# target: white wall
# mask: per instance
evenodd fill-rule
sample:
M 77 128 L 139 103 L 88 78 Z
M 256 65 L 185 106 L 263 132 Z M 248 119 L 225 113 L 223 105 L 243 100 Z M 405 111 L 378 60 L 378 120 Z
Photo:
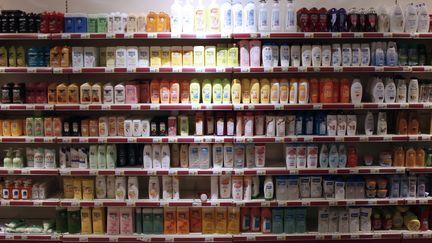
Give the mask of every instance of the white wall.
M 88 0 L 69 0 L 69 12 L 76 12 L 95 13 L 117 11 L 139 13 L 137 12 L 160 11 L 164 11 L 169 12 L 170 6 L 174 0 Z M 304 7 L 310 8 L 313 7 L 324 7 L 328 8 L 335 7 L 342 7 L 349 8 L 354 7 L 361 8 L 359 7 L 368 8 L 373 7 L 376 9 L 380 7 L 384 7 L 387 9 L 394 5 L 395 0 L 294 0 L 297 9 Z M 0 9 L 19 9 L 27 11 L 32 11 L 39 12 L 47 10 L 65 11 L 65 0 L 0 0 Z M 402 7 L 406 6 L 409 2 L 420 3 L 427 2 L 429 10 L 432 14 L 432 2 L 429 0 L 398 0 Z M 212 0 L 203 0 L 204 4 L 209 4 Z M 198 0 L 191 0 L 193 4 L 198 2 Z M 217 2 L 222 2 L 225 0 L 214 0 Z M 285 3 L 285 0 L 281 0 L 280 3 Z M 242 1 L 246 4 L 246 0 Z

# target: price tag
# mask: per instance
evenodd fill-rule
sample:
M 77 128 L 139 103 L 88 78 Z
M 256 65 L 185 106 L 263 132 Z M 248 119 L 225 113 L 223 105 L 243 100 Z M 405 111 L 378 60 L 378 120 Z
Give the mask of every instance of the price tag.
M 202 143 L 203 142 L 203 138 L 201 137 L 194 137 L 194 143 Z
M 383 141 L 392 141 L 393 137 L 392 139 L 392 136 L 384 136 L 383 139 Z
M 115 175 L 120 176 L 124 176 L 125 174 L 126 173 L 122 170 L 115 170 Z
M 114 39 L 115 38 L 115 34 L 113 33 L 107 33 L 105 34 L 107 39 Z
M 351 237 L 351 239 L 358 239 L 359 237 L 359 235 L 357 234 L 352 234 Z
M 341 235 L 335 234 L 333 236 L 332 234 L 332 239 L 335 240 L 340 240 L 341 239 Z M 354 236 L 353 234 L 352 236 Z
M 250 72 L 250 68 L 248 67 L 241 67 L 240 71 L 243 73 L 249 73 Z
M 374 234 L 373 233 L 372 238 L 377 239 L 381 239 L 382 237 L 382 235 L 380 234 Z
M 61 38 L 64 39 L 70 39 L 71 37 L 72 36 L 68 33 L 63 33 L 62 35 L 61 33 Z
M 316 110 L 321 110 L 323 106 L 321 105 L 323 104 L 313 104 L 313 109 Z
M 384 109 L 388 106 L 387 105 L 383 103 L 380 103 L 376 105 L 379 107 L 377 108 Z
M 29 67 L 28 69 L 27 67 L 27 73 L 36 73 L 37 69 L 33 67 Z
M 264 67 L 264 72 L 267 73 L 273 72 L 273 68 L 271 67 Z
M 249 36 L 251 38 L 257 38 L 258 37 L 258 33 L 250 33 Z
M 109 242 L 118 242 L 118 237 L 112 236 L 109 237 Z
M 412 72 L 412 67 L 408 66 L 403 66 L 403 71 L 406 72 Z
M 355 38 L 363 38 L 364 37 L 364 33 L 359 32 L 355 32 L 354 35 Z
M 279 207 L 287 207 L 287 202 L 285 201 L 279 201 L 277 202 L 278 206 Z
M 365 142 L 369 140 L 368 136 L 360 136 L 359 139 L 360 141 Z
M 332 33 L 332 38 L 341 38 L 341 33 L 339 32 L 334 32 L 336 33 Z
M 278 143 L 284 143 L 284 138 L 282 137 L 275 137 L 275 142 Z
M 369 200 L 368 203 L 370 205 L 376 205 L 377 203 L 377 201 L 375 200 Z
M 124 38 L 126 39 L 130 39 L 134 37 L 133 33 L 127 33 L 129 32 L 125 33 L 124 34 Z
M 313 38 L 313 33 L 309 32 L 305 32 L 307 33 L 304 33 L 304 37 L 307 38 Z
M 81 39 L 89 39 L 90 38 L 90 34 L 88 33 L 82 33 L 81 35 Z
M 217 73 L 221 73 L 226 72 L 226 71 L 225 67 L 216 67 L 216 71 Z
M 334 68 L 333 66 L 334 72 L 342 72 L 343 70 L 343 68 L 339 66 L 335 66 Z
M 206 34 L 204 33 L 197 33 L 196 36 L 196 38 L 202 39 L 206 38 Z
M 432 66 L 425 66 L 424 69 L 425 72 L 432 72 Z
M 162 143 L 162 138 L 158 138 L 156 137 L 152 139 L 153 141 L 153 143 Z
M 77 67 L 73 67 L 72 70 L 73 73 L 81 73 L 82 72 L 82 68 Z
M 376 66 L 378 67 L 375 67 L 375 72 L 383 72 L 384 71 L 384 67 L 380 66 Z
M 250 137 L 246 137 L 245 140 L 246 143 L 251 143 L 255 140 L 254 139 Z
M 177 142 L 177 138 L 173 137 L 168 137 L 168 142 L 171 143 L 176 143 Z
M 5 68 L 0 68 L 0 73 L 4 73 L 5 72 Z
M 418 141 L 418 136 L 413 135 L 415 136 L 410 135 L 409 137 L 409 141 Z
M 129 207 L 134 207 L 135 205 L 135 201 L 128 201 L 130 200 L 126 201 L 126 205 Z
M 204 242 L 213 242 L 214 240 L 214 238 L 212 237 L 205 237 L 204 240 Z
M 266 32 L 261 32 L 263 33 L 260 33 L 261 38 L 270 38 L 270 33 Z
M 155 73 L 159 71 L 159 69 L 154 67 L 150 67 L 149 70 L 150 73 Z
M 157 33 L 148 33 L 147 36 L 147 38 L 152 39 L 158 38 L 157 37 Z
M 320 72 L 321 68 L 320 70 L 320 67 L 313 67 L 313 71 L 316 72 Z
M 301 202 L 301 205 L 304 206 L 310 206 L 310 202 L 304 201 L 306 202 Z
M 49 35 L 47 34 L 38 34 L 37 38 L 40 39 L 48 39 Z
M 55 74 L 59 74 L 63 72 L 63 69 L 61 68 L 53 68 L 53 73 Z M 1 68 L 0 71 L 1 73 Z
M 313 141 L 313 137 L 309 136 L 305 136 L 304 139 L 305 142 L 312 142 Z
M 175 66 L 177 67 L 172 67 L 172 72 L 177 73 L 181 72 L 182 70 L 182 68 L 180 67 Z
M 391 32 L 384 32 L 383 35 L 384 38 L 391 38 L 393 36 Z
M 99 201 L 95 201 L 94 204 L 95 207 L 102 207 L 103 206 L 103 202 Z
M 348 206 L 352 206 L 355 205 L 355 201 L 346 201 L 346 203 Z
M 71 206 L 74 207 L 79 207 L 80 205 L 79 201 L 71 201 Z
M 338 136 L 336 136 L 335 139 L 336 142 L 343 142 L 344 141 L 344 137 Z
M 9 234 L 6 234 L 5 237 L 5 239 L 10 240 L 14 240 L 14 236 Z
M 80 236 L 79 238 L 79 242 L 88 242 L 88 237 L 84 236 Z
M 203 67 L 196 67 L 195 70 L 196 73 L 204 73 L 205 72 L 205 68 Z
M 316 240 L 322 240 L 326 237 L 324 235 L 318 234 L 315 236 Z
M 307 71 L 307 67 L 298 67 L 298 72 L 306 72 Z
M 180 33 L 171 33 L 171 38 L 173 39 L 177 39 L 181 37 Z
M 136 68 L 128 67 L 127 69 L 127 73 L 135 73 L 136 72 Z

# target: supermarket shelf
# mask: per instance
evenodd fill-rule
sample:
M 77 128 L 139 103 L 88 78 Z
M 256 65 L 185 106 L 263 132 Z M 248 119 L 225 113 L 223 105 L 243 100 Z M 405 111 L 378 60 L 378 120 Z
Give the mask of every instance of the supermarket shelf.
M 0 142 L 5 143 L 54 143 L 56 142 L 56 138 L 54 137 L 35 137 L 21 136 L 19 137 L 0 137 Z
M 73 104 L 59 104 L 54 106 L 56 111 L 102 111 L 120 111 L 143 110 L 165 110 L 169 111 L 176 110 L 232 110 L 233 106 L 230 104 L 93 104 L 89 105 Z
M 13 206 L 18 207 L 56 207 L 60 205 L 60 199 L 54 199 L 34 200 L 7 200 L 1 199 L 0 201 L 0 205 L 2 206 L 11 207 Z
M 432 35 L 429 33 L 401 33 L 379 32 L 285 32 L 277 33 L 259 32 L 257 33 L 233 33 L 232 35 L 234 39 L 289 39 L 353 39 L 413 39 L 425 39 L 432 38 Z
M 356 109 L 354 110 L 368 109 L 366 110 L 375 109 L 432 109 L 432 103 L 374 103 L 362 103 L 358 104 L 346 103 L 312 103 L 310 104 L 234 104 L 233 107 L 234 110 L 292 110 L 349 110 Z
M 406 205 L 408 202 L 408 200 L 404 198 L 378 198 L 350 199 L 335 199 L 313 198 L 303 198 L 296 200 L 279 200 L 267 201 L 263 199 L 259 199 L 247 201 L 246 200 L 238 201 L 234 201 L 236 206 L 247 207 L 290 207 L 329 206 L 355 206 L 388 205 Z M 428 204 L 429 201 L 426 199 L 417 199 L 419 200 L 412 199 L 409 205 Z
M 48 104 L 0 104 L 0 110 L 5 111 L 21 111 L 25 110 L 34 111 L 38 110 L 43 111 L 49 111 L 54 110 L 54 105 Z
M 45 169 L 27 168 L 17 169 L 13 168 L 9 169 L 10 168 L 0 168 L 0 175 L 57 175 L 59 174 L 59 170 L 55 168 L 53 169 Z
M 251 168 L 239 169 L 223 168 L 201 169 L 176 168 L 164 169 L 145 169 L 141 167 L 133 168 L 98 169 L 63 168 L 55 172 L 63 176 L 88 176 L 101 175 L 105 176 L 109 175 L 128 176 L 146 176 L 155 175 L 159 176 L 168 175 L 175 175 L 186 176 L 190 175 L 197 176 L 207 176 L 228 174 L 252 176 L 255 175 L 337 175 L 364 174 L 402 174 L 406 172 L 404 167 L 377 167 L 336 168 L 326 168 L 304 169 L 287 169 L 283 167 Z M 3 172 L 0 169 L 0 175 Z M 7 172 L 2 174 L 9 174 Z
M 0 40 L 20 40 L 24 39 L 29 40 L 46 40 L 51 39 L 51 34 L 33 33 L 0 33 Z
M 369 136 L 365 135 L 347 136 L 323 136 L 305 135 L 278 137 L 255 136 L 251 137 L 239 136 L 183 136 L 137 137 L 29 137 L 25 136 L 15 137 L 0 137 L 0 142 L 7 143 L 56 143 L 60 144 L 71 143 L 79 144 L 94 143 L 308 143 L 315 142 L 319 143 L 336 142 L 427 142 L 432 140 L 432 135 L 428 134 L 422 135 L 373 135 Z
M 53 73 L 53 69 L 50 67 L 0 67 L 0 73 L 13 74 L 25 73 L 34 74 L 51 74 Z
M 118 39 L 122 40 L 127 39 L 216 39 L 231 39 L 231 34 L 215 33 L 169 33 L 171 32 L 157 33 L 144 32 L 142 33 L 59 33 L 51 34 L 51 39 L 91 39 Z
M 36 241 L 34 242 L 41 241 L 53 241 L 57 242 L 60 240 L 61 236 L 62 235 L 54 233 L 52 234 L 40 234 L 34 233 L 36 234 L 18 233 L 13 233 L 15 234 L 9 233 L 1 233 L 0 236 L 0 240 L 13 241 L 11 240 L 26 241 Z
M 372 239 L 401 239 L 402 235 L 402 231 L 374 231 L 376 232 L 343 233 L 323 233 L 313 232 L 301 234 L 273 234 L 251 233 L 243 233 L 239 235 L 233 235 L 233 242 L 258 241 L 290 241 L 317 240 L 358 240 L 365 239 L 363 240 Z
M 404 72 L 409 73 L 420 73 L 422 72 L 427 73 L 432 72 L 432 66 L 360 66 L 338 67 L 334 67 L 331 66 L 327 67 L 268 67 L 234 67 L 233 70 L 234 73 L 306 73 L 304 72 L 311 73 L 371 73 L 392 72 L 396 72 L 400 73 Z
M 432 173 L 432 167 L 416 167 L 414 168 L 406 168 L 406 171 L 410 173 L 414 173 L 415 175 L 415 173 L 419 174 L 424 173 Z
M 81 68 L 69 67 L 56 67 L 51 71 L 55 74 L 62 74 L 83 73 L 87 74 L 94 73 L 117 73 L 121 74 L 130 73 L 232 73 L 233 68 L 229 67 L 146 67 L 122 68 L 100 67 L 85 67 Z

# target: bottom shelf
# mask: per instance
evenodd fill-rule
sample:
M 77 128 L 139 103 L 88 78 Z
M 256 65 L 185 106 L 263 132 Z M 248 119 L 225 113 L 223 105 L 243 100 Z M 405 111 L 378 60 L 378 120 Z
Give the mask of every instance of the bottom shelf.
M 432 231 L 413 232 L 404 230 L 390 230 L 388 231 L 383 231 L 351 233 L 323 233 L 311 232 L 303 234 L 273 234 L 251 233 L 245 233 L 236 235 L 226 234 L 196 234 L 192 233 L 187 235 L 146 235 L 142 234 L 126 235 L 92 235 L 70 234 L 12 234 L 4 233 L 0 234 L 0 241 L 49 241 L 72 242 L 229 242 L 264 241 L 293 242 L 298 241 L 321 240 L 325 241 L 332 240 L 365 240 L 369 239 L 380 240 L 392 240 L 415 239 L 432 239 Z

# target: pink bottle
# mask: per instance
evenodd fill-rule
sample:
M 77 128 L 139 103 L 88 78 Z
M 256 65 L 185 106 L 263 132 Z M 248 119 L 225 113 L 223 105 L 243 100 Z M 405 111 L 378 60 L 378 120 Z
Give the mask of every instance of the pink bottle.
M 107 234 L 110 235 L 118 235 L 120 231 L 120 208 L 116 207 L 109 207 L 107 211 Z
M 134 233 L 133 216 L 132 212 L 132 208 L 121 208 L 120 211 L 120 234 L 125 235 L 131 235 Z
M 128 104 L 137 104 L 139 100 L 140 95 L 139 94 L 139 90 L 140 92 L 139 86 L 134 84 L 126 84 L 125 89 L 125 103 Z

